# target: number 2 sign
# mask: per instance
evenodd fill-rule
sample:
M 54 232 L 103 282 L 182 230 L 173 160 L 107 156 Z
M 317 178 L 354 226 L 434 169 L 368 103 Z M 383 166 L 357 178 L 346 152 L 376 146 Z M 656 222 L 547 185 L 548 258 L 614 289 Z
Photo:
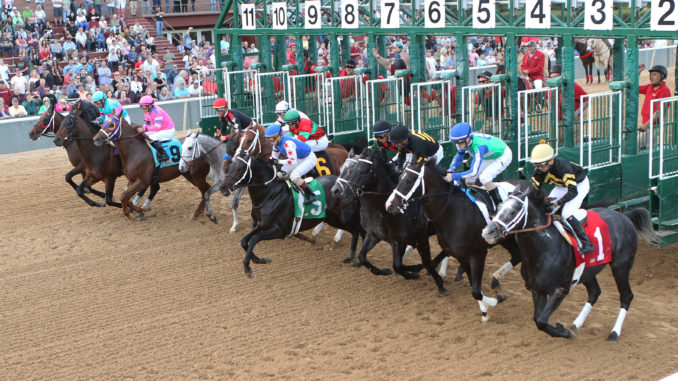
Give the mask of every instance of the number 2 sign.
M 662 31 L 674 31 L 678 30 L 677 23 L 678 13 L 676 7 L 676 0 L 651 0 L 651 30 Z

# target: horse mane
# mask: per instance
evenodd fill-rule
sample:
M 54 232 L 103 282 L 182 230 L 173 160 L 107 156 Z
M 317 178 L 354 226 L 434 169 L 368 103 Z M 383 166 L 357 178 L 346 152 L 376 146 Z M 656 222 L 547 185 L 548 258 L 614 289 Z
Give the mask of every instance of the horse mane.
M 510 194 L 519 195 L 526 195 L 527 197 L 538 210 L 543 210 L 547 203 L 546 199 L 548 195 L 542 190 L 537 188 L 531 181 L 527 180 L 514 180 L 515 186 L 516 184 L 514 191 Z

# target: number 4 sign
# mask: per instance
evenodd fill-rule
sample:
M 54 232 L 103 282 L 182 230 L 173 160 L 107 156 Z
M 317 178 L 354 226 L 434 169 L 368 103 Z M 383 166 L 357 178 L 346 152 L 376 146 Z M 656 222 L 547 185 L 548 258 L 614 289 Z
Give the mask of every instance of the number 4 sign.
M 526 28 L 543 29 L 551 29 L 551 0 L 526 0 L 525 25 Z

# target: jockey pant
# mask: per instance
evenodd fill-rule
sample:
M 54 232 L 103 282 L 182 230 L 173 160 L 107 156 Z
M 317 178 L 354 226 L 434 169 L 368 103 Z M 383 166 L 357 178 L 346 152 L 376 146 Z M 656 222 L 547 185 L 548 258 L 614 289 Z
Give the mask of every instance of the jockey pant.
M 580 222 L 586 218 L 586 210 L 581 209 L 581 205 L 588 193 L 590 188 L 589 180 L 587 176 L 583 181 L 577 184 L 577 196 L 562 206 L 561 214 L 564 219 L 574 215 Z M 557 199 L 555 200 L 560 200 L 569 190 L 565 187 L 555 186 L 548 196 Z
M 293 166 L 283 165 L 282 170 L 289 174 L 289 177 L 291 181 L 298 185 L 303 181 L 302 177 L 304 176 L 316 166 L 317 159 L 314 153 L 310 152 L 308 156 L 302 159 L 298 159 L 297 164 Z
M 155 141 L 167 141 L 173 139 L 175 134 L 175 128 L 171 128 L 173 129 L 154 131 L 149 131 L 145 132 L 146 135 L 150 140 Z
M 316 140 L 307 140 L 306 142 L 309 146 L 313 152 L 323 151 L 324 150 L 328 147 L 329 141 L 326 135 Z
M 468 183 L 474 183 L 477 178 L 483 186 L 484 185 L 492 181 L 509 166 L 512 161 L 512 152 L 508 146 L 505 149 L 503 154 L 499 158 L 490 160 L 483 160 L 478 171 L 478 177 L 467 177 L 463 179 Z

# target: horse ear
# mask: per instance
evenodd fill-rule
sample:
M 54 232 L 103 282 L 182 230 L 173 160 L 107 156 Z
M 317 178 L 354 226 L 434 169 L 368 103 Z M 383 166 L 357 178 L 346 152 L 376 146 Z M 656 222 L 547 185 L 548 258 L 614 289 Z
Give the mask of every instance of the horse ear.
M 349 152 L 349 156 L 348 154 L 349 157 L 353 157 L 355 153 L 354 152 L 354 148 L 351 148 Z
M 50 102 L 50 105 L 47 111 L 49 115 L 54 113 L 55 106 L 54 104 Z
M 116 117 L 119 118 L 121 118 L 124 111 L 125 110 L 121 110 L 117 115 Z

